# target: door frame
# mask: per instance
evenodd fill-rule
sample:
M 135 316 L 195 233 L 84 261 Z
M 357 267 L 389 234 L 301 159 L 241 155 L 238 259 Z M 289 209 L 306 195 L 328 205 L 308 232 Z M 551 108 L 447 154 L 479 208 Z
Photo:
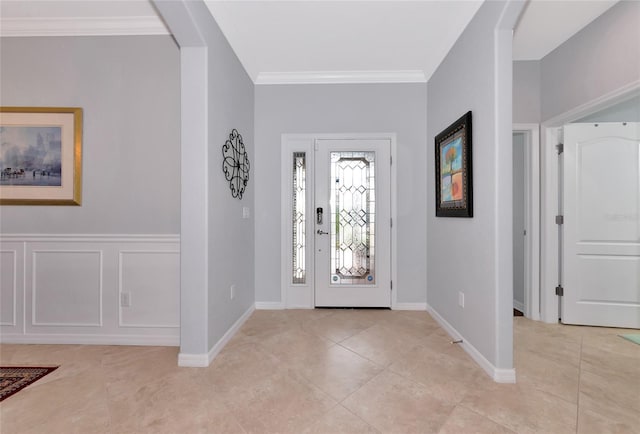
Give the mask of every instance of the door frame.
M 555 292 L 555 288 L 558 284 L 561 257 L 558 233 L 555 217 L 559 213 L 558 198 L 559 185 L 558 172 L 559 165 L 556 145 L 563 142 L 562 126 L 616 105 L 629 99 L 640 95 L 640 79 L 627 85 L 605 94 L 597 98 L 554 117 L 541 124 L 541 140 L 540 157 L 541 161 L 540 186 L 541 201 L 540 248 L 540 308 L 541 320 L 548 323 L 557 323 L 560 316 L 560 301 Z
M 535 320 L 540 320 L 540 139 L 540 124 L 517 123 L 512 126 L 513 133 L 523 133 L 525 137 L 524 163 L 525 169 L 524 177 L 525 197 L 525 228 L 527 235 L 524 240 L 524 272 L 525 276 L 524 301 L 524 315 L 528 318 Z
M 397 222 L 397 144 L 396 133 L 336 133 L 332 134 L 318 133 L 306 134 L 281 134 L 281 141 L 281 238 L 280 248 L 281 260 L 281 301 L 283 309 L 315 309 L 314 286 L 315 275 L 314 264 L 307 263 L 306 284 L 293 284 L 290 279 L 292 272 L 292 250 L 291 221 L 285 217 L 291 213 L 291 171 L 284 169 L 290 165 L 293 152 L 306 152 L 307 168 L 311 167 L 311 171 L 307 169 L 306 184 L 308 195 L 307 212 L 309 216 L 313 216 L 314 197 L 315 187 L 313 183 L 313 169 L 315 162 L 315 140 L 350 140 L 385 139 L 390 141 L 390 152 L 392 161 L 390 176 L 390 202 L 391 218 L 393 222 Z M 390 273 L 392 282 L 396 282 L 397 266 L 397 224 L 392 224 L 391 229 Z M 307 230 L 306 239 L 307 244 L 305 249 L 307 258 L 311 258 L 315 250 L 313 233 Z M 391 289 L 391 308 L 396 309 L 398 285 Z

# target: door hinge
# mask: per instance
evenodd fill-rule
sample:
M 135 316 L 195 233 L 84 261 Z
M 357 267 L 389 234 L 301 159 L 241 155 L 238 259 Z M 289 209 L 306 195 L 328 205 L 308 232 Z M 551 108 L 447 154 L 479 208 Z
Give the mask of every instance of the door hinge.
M 393 283 L 394 282 L 390 281 L 390 289 L 393 290 Z
M 391 217 L 390 220 L 390 227 L 393 227 L 393 221 Z
M 558 225 L 563 225 L 564 223 L 564 216 L 562 215 L 557 215 L 555 218 L 555 223 Z
M 392 156 L 390 156 L 390 165 L 394 164 L 392 162 Z
M 558 155 L 563 153 L 564 151 L 564 144 L 562 143 L 556 145 L 556 148 Z
M 558 296 L 563 296 L 564 294 L 564 288 L 560 285 L 555 288 L 555 294 Z

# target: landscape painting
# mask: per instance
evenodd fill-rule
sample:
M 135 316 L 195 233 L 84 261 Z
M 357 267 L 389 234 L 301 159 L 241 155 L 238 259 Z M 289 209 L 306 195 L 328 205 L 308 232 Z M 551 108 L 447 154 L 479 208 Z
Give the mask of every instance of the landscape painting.
M 0 205 L 79 205 L 81 196 L 82 112 L 81 108 L 0 107 Z
M 472 196 L 471 133 L 471 112 L 468 112 L 435 137 L 436 187 L 436 216 L 443 217 L 473 217 Z
M 57 126 L 51 127 L 45 127 L 1 126 L 0 131 L 0 185 L 56 186 L 61 186 L 61 127 Z

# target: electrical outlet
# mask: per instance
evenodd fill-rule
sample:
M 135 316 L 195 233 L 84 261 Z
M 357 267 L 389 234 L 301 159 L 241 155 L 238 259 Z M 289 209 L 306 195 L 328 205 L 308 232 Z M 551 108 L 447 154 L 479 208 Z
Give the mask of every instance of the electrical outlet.
M 464 308 L 464 294 L 463 292 L 459 292 L 458 295 L 458 303 L 460 307 Z
M 243 207 L 242 210 L 242 218 L 244 219 L 248 219 L 250 216 L 250 208 L 248 207 Z
M 232 301 L 235 297 L 235 293 L 236 287 L 235 289 L 235 284 L 232 284 L 230 288 L 230 298 Z
M 131 298 L 130 293 L 126 292 L 122 292 L 120 295 L 120 303 L 121 307 L 131 307 Z

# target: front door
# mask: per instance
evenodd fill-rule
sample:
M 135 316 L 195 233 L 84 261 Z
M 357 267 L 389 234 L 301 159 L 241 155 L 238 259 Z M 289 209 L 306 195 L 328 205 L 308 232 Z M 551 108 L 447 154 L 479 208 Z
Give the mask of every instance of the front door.
M 391 144 L 389 139 L 351 140 L 317 139 L 315 143 L 315 163 L 314 228 L 313 232 L 314 242 L 315 283 L 314 294 L 315 306 L 391 307 L 391 261 L 390 148 Z
M 569 324 L 640 328 L 640 123 L 619 123 L 571 124 L 564 127 L 564 174 L 563 178 L 564 220 L 563 280 L 564 292 L 562 299 L 562 322 Z

